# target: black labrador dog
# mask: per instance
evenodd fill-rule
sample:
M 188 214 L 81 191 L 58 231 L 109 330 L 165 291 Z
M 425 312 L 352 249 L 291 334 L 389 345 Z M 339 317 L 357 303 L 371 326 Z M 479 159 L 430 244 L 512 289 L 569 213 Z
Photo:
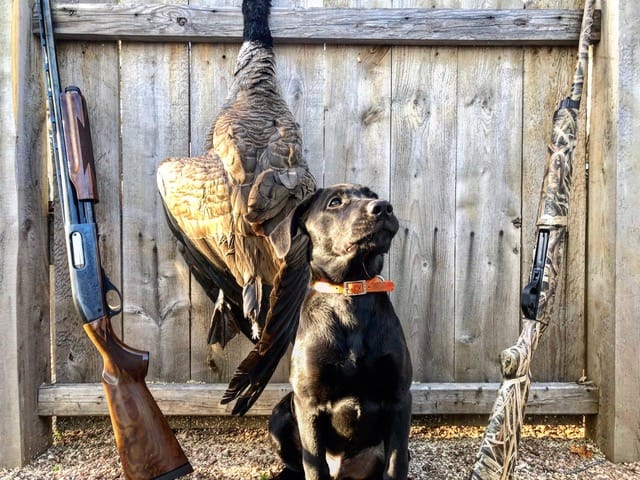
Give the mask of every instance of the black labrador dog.
M 408 441 L 411 413 L 411 393 L 412 366 L 401 326 L 388 295 L 394 284 L 380 278 L 384 257 L 399 226 L 390 203 L 379 199 L 369 188 L 346 183 L 319 190 L 300 204 L 271 236 L 277 250 L 286 251 L 295 236 L 308 238 L 307 256 L 311 271 L 311 289 L 304 302 L 292 355 L 290 379 L 293 390 L 274 407 L 269 423 L 269 429 L 285 467 L 276 479 L 337 479 L 406 479 L 408 468 Z

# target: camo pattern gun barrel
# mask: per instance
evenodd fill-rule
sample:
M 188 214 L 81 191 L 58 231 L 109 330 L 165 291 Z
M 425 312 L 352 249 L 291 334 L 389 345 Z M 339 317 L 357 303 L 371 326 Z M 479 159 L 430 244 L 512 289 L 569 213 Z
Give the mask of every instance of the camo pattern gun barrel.
M 552 141 L 548 148 L 549 159 L 546 166 L 539 207 L 537 226 L 566 226 L 572 175 L 572 154 L 576 143 L 577 119 L 589 57 L 589 49 L 595 0 L 586 0 L 581 29 L 580 41 L 577 58 L 577 62 L 570 95 L 567 99 L 563 100 L 554 115 Z
M 537 217 L 537 235 L 544 231 L 548 236 L 547 250 L 544 259 L 544 268 L 535 317 L 530 319 L 523 316 L 523 328 L 515 345 L 503 351 L 500 356 L 503 379 L 482 443 L 470 476 L 471 480 L 501 480 L 512 479 L 517 461 L 518 446 L 531 382 L 530 364 L 541 335 L 550 320 L 564 256 L 564 249 L 572 174 L 572 157 L 576 144 L 577 116 L 583 89 L 585 73 L 588 65 L 590 37 L 595 0 L 586 0 L 584 11 L 577 62 L 570 96 L 563 100 L 554 115 L 552 138 L 549 146 Z

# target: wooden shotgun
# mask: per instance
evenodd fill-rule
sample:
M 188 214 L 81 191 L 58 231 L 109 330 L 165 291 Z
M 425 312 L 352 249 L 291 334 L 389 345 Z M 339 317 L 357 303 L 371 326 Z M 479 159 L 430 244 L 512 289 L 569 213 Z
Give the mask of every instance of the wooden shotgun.
M 537 228 L 537 240 L 529 282 L 523 291 L 521 304 L 523 315 L 523 328 L 515 345 L 503 351 L 500 356 L 503 379 L 483 440 L 470 476 L 472 480 L 501 480 L 513 478 L 519 442 L 531 380 L 530 363 L 540 337 L 549 323 L 562 267 L 572 175 L 572 156 L 576 145 L 577 117 L 589 55 L 589 48 L 595 0 L 586 0 L 582 22 L 577 61 L 570 96 L 562 100 L 554 114 L 552 138 L 549 146 L 538 209 Z
M 98 200 L 97 186 L 91 137 L 86 102 L 78 87 L 68 87 L 61 93 L 53 33 L 50 0 L 38 0 L 40 32 L 49 115 L 51 148 L 59 192 L 74 303 L 84 322 L 84 329 L 102 357 L 104 365 L 102 381 L 122 467 L 125 477 L 132 480 L 164 479 L 171 480 L 191 472 L 192 468 L 169 425 L 149 391 L 145 382 L 149 359 L 148 353 L 127 346 L 114 334 L 110 318 L 121 311 L 121 295 L 105 274 L 101 265 L 94 205 Z M 110 305 L 107 299 L 108 292 L 116 292 L 117 305 Z

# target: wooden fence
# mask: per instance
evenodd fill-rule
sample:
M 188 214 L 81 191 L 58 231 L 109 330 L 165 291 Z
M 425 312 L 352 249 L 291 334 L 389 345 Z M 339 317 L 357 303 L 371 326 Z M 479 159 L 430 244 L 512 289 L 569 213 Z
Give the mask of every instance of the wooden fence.
M 410 343 L 416 382 L 482 382 L 499 380 L 497 354 L 519 334 L 519 293 L 530 262 L 535 216 L 552 113 L 570 85 L 576 47 L 484 48 L 398 46 L 286 45 L 275 48 L 283 91 L 303 129 L 305 154 L 320 185 L 348 181 L 364 183 L 392 202 L 402 225 L 388 259 L 388 275 L 398 284 L 393 297 Z M 88 98 L 101 197 L 98 210 L 105 269 L 124 294 L 124 315 L 120 318 L 123 340 L 152 352 L 148 380 L 168 382 L 226 382 L 250 343 L 239 338 L 227 350 L 219 372 L 208 369 L 206 337 L 212 306 L 190 274 L 166 225 L 155 183 L 156 166 L 165 157 L 201 153 L 205 134 L 225 98 L 239 44 L 107 42 L 60 42 L 59 57 L 62 84 L 77 83 Z M 576 167 L 576 184 L 572 201 L 571 230 L 567 291 L 574 300 L 568 305 L 563 299 L 536 366 L 536 378 L 546 381 L 576 381 L 584 372 L 584 274 L 585 196 L 583 135 Z M 66 258 L 62 242 L 57 242 L 55 304 L 55 381 L 59 383 L 96 382 L 100 378 L 101 362 L 79 325 L 66 281 Z M 273 380 L 287 381 L 285 361 Z M 116 23 L 105 22 L 107 31 L 116 29 Z
M 534 239 L 536 209 L 553 112 L 559 100 L 567 95 L 574 66 L 581 4 L 579 0 L 535 1 L 507 0 L 469 2 L 452 0 L 304 1 L 274 0 L 273 20 L 278 72 L 283 92 L 303 130 L 305 155 L 320 186 L 344 181 L 365 183 L 392 202 L 402 225 L 387 259 L 386 275 L 397 283 L 392 297 L 406 333 L 414 367 L 414 413 L 489 413 L 499 378 L 498 353 L 516 339 L 520 330 L 519 294 L 528 275 Z M 112 321 L 125 342 L 150 352 L 149 382 L 165 413 L 194 415 L 226 412 L 217 404 L 221 390 L 251 345 L 238 337 L 216 359 L 220 369 L 211 370 L 206 336 L 213 307 L 190 273 L 166 224 L 155 184 L 156 166 L 166 157 L 201 153 L 206 131 L 225 98 L 239 46 L 239 22 L 238 1 L 194 0 L 172 5 L 126 5 L 86 2 L 57 9 L 55 20 L 59 29 L 58 55 L 62 83 L 79 85 L 88 101 L 100 196 L 97 209 L 104 268 L 123 294 L 123 314 Z M 39 312 L 26 326 L 42 337 L 14 357 L 36 355 L 38 365 L 23 366 L 31 385 L 40 377 L 39 397 L 16 380 L 15 394 L 42 415 L 87 415 L 107 413 L 99 384 L 102 362 L 82 330 L 72 302 L 57 206 L 53 208 L 52 281 L 46 274 L 46 139 L 37 38 L 24 30 L 31 13 L 22 2 L 13 2 L 14 23 L 22 25 L 18 62 L 25 85 L 13 89 L 25 104 L 17 134 L 28 133 L 10 154 L 25 152 L 32 163 L 16 168 L 16 179 L 31 187 L 27 194 L 15 193 L 18 207 L 35 209 L 15 252 L 7 256 L 25 263 L 28 291 L 18 290 L 20 311 Z M 588 230 L 585 108 L 579 126 L 564 283 L 552 323 L 538 349 L 533 364 L 532 414 L 598 414 L 598 389 L 589 383 L 577 384 L 589 369 L 587 239 L 598 234 Z M 285 359 L 254 413 L 264 413 L 287 388 L 288 367 Z M 19 431 L 28 438 L 48 429 L 42 417 Z M 39 441 L 24 441 L 30 445 L 5 458 L 27 458 Z M 312 25 L 333 24 L 331 38 Z M 30 337 L 18 329 L 13 348 Z M 51 362 L 51 376 L 33 373 Z M 436 21 L 430 25 L 429 9 L 436 7 Z M 326 7 L 366 7 L 365 11 Z M 358 23 L 357 17 L 365 12 L 369 20 Z M 5 267 L 5 275 L 22 275 Z M 460 11 L 471 6 L 482 10 Z

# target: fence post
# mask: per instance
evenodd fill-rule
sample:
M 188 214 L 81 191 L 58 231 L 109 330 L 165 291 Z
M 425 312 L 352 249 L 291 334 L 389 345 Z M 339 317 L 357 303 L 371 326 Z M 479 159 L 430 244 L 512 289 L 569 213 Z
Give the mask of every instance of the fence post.
M 603 3 L 602 42 L 596 47 L 593 74 L 593 106 L 590 124 L 589 219 L 587 269 L 588 375 L 600 388 L 600 413 L 588 425 L 588 432 L 608 457 L 616 462 L 640 461 L 640 341 L 638 314 L 640 307 L 640 219 L 637 208 L 640 203 L 640 103 L 637 91 L 640 80 L 640 15 L 636 1 L 618 0 Z
M 41 81 L 39 47 L 31 32 L 31 1 L 17 0 L 0 0 L 0 11 L 11 14 L 0 16 L 0 158 L 0 447 L 0 466 L 13 467 L 21 466 L 50 443 L 50 419 L 37 416 L 37 387 L 50 378 L 49 276 L 47 230 L 47 186 L 46 161 L 42 151 L 44 130 L 44 113 Z

